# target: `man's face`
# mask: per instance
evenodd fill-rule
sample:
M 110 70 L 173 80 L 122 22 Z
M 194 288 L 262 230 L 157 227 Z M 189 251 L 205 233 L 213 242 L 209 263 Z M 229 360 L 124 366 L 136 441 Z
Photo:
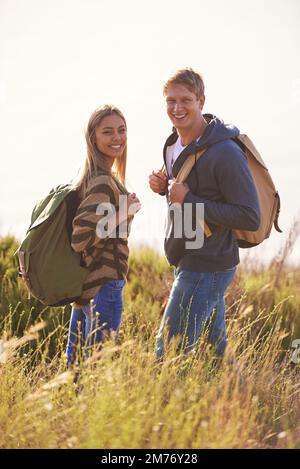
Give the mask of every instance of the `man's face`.
M 201 116 L 205 98 L 203 94 L 198 100 L 194 93 L 188 90 L 185 86 L 177 84 L 173 84 L 168 87 L 166 95 L 167 113 L 175 128 L 179 130 L 182 129 L 187 129 L 195 125 L 195 121 L 198 121 Z

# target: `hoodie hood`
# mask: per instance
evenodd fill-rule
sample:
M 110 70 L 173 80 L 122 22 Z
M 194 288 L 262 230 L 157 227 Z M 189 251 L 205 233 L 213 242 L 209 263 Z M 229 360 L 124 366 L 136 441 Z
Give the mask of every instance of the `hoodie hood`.
M 240 133 L 239 129 L 235 126 L 230 124 L 225 124 L 224 121 L 215 116 L 211 114 L 204 114 L 203 116 L 208 123 L 204 133 L 196 144 L 198 150 L 207 147 L 224 140 L 233 139 L 237 137 Z
M 180 156 L 184 157 L 190 154 L 203 149 L 209 147 L 214 144 L 222 141 L 236 138 L 240 133 L 239 129 L 235 126 L 230 124 L 225 124 L 224 121 L 215 116 L 211 114 L 203 114 L 203 116 L 208 123 L 208 125 L 205 130 L 203 134 L 198 141 L 195 140 L 188 145 L 182 152 Z M 175 128 L 173 128 L 173 133 L 169 137 L 166 142 L 164 149 L 164 159 L 165 157 L 167 147 L 174 144 L 178 138 L 178 134 Z

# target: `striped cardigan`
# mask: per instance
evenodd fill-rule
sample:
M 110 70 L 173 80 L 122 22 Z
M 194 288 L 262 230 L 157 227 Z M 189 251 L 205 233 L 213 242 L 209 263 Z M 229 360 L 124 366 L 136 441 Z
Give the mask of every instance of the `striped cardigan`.
M 86 195 L 79 205 L 75 214 L 73 221 L 73 227 L 71 245 L 74 251 L 82 253 L 82 259 L 85 266 L 91 270 L 86 279 L 83 285 L 83 290 L 81 296 L 75 301 L 80 305 L 87 304 L 107 281 L 118 279 L 125 279 L 128 271 L 128 243 L 129 227 L 127 230 L 127 237 L 109 237 L 101 238 L 96 231 L 97 224 L 104 215 L 100 215 L 95 212 L 100 203 L 111 203 L 118 212 L 120 194 L 129 193 L 117 182 L 113 176 L 108 173 L 94 176 L 90 181 L 88 185 Z M 128 225 L 132 220 L 132 215 L 128 219 Z

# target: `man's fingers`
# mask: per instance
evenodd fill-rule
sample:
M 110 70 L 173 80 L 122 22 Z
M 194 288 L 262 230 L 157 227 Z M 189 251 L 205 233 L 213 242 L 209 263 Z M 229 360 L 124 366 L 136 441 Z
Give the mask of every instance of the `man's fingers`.
M 150 175 L 149 179 L 154 181 L 157 180 L 163 180 L 160 176 L 154 173 L 155 174 Z
M 150 181 L 150 188 L 156 190 L 162 191 L 165 187 L 165 183 L 162 184 L 161 181 Z
M 161 171 L 160 171 L 156 173 L 156 176 L 160 178 L 161 180 L 165 181 L 167 178 L 165 173 Z
M 159 170 L 160 171 L 152 171 L 152 174 L 148 177 L 150 178 L 156 179 L 154 178 L 156 178 L 165 182 L 167 178 L 166 177 L 165 173 Z

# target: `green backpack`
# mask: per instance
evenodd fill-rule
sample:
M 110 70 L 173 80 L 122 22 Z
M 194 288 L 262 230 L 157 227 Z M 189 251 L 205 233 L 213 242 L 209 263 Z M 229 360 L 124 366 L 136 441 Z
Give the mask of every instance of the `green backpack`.
M 52 189 L 48 195 L 36 204 L 32 213 L 31 222 L 26 234 L 25 238 L 15 254 L 18 254 L 20 271 L 19 272 L 26 284 L 31 294 L 46 305 L 53 306 L 65 305 L 74 301 L 81 296 L 83 284 L 90 271 L 81 263 L 81 254 L 74 251 L 71 246 L 72 222 L 79 204 L 78 192 L 69 184 L 64 184 Z

